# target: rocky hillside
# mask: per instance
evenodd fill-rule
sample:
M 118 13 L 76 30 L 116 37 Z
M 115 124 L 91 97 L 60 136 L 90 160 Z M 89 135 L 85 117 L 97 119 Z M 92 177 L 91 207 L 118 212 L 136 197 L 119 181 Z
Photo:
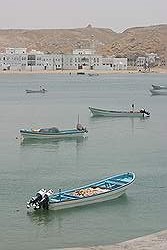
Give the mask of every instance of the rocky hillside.
M 0 30 L 0 51 L 4 52 L 5 48 L 10 47 L 20 47 L 27 48 L 29 51 L 33 49 L 50 53 L 71 53 L 73 49 L 78 48 L 96 48 L 97 54 L 108 55 L 122 56 L 139 55 L 143 55 L 147 53 L 153 52 L 158 54 L 159 56 L 167 58 L 167 24 L 154 26 L 144 27 L 130 28 L 121 33 L 116 33 L 110 29 L 102 28 L 95 28 L 89 25 L 85 28 L 69 29 L 55 29 L 27 30 L 20 29 L 16 30 Z

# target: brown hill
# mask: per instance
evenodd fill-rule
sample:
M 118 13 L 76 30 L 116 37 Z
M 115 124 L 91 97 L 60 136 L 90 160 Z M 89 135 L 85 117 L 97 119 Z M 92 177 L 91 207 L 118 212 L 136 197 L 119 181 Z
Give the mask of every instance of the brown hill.
M 160 25 L 145 27 L 130 28 L 121 33 L 116 33 L 110 29 L 102 28 L 95 28 L 89 25 L 85 28 L 69 29 L 50 29 L 32 30 L 14 29 L 4 30 L 0 30 L 0 51 L 4 52 L 6 47 L 20 47 L 27 48 L 29 51 L 33 49 L 42 51 L 50 53 L 71 53 L 73 49 L 78 48 L 90 48 L 95 47 L 98 54 L 107 55 L 123 56 L 138 55 L 143 55 L 146 53 L 156 53 L 162 57 L 167 57 L 167 24 L 163 24 L 165 25 Z

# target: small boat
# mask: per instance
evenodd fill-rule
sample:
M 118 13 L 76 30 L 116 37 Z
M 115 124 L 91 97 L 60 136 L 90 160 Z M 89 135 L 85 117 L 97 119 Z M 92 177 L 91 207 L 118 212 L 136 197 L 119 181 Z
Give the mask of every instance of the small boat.
M 88 73 L 88 76 L 99 76 L 99 74 L 95 73 Z
M 85 72 L 77 72 L 77 75 L 85 75 Z
M 154 95 L 167 95 L 167 90 L 163 89 L 150 89 L 151 94 Z
M 132 110 L 128 111 L 119 111 L 109 110 L 101 109 L 97 108 L 89 107 L 89 109 L 91 112 L 93 116 L 97 116 L 114 117 L 138 117 L 142 118 L 146 116 L 150 116 L 150 113 L 148 112 L 144 109 L 142 109 L 138 111 L 134 111 L 134 107 L 132 103 Z
M 27 94 L 28 93 L 44 93 L 48 91 L 44 88 L 42 88 L 41 85 L 39 90 L 33 90 L 27 89 L 25 90 Z
M 56 127 L 47 128 L 31 129 L 21 129 L 20 132 L 22 139 L 22 140 L 27 139 L 53 139 L 66 138 L 81 137 L 85 137 L 88 132 L 86 128 L 84 128 L 81 124 L 77 124 L 77 128 L 72 129 L 60 130 Z
M 160 85 L 156 85 L 152 84 L 152 87 L 154 90 L 167 89 L 167 86 Z
M 106 201 L 114 199 L 119 197 L 125 193 L 127 188 L 135 181 L 135 174 L 132 172 L 127 172 L 129 173 L 118 174 L 90 184 L 73 189 L 64 191 L 60 189 L 56 193 L 51 189 L 47 191 L 46 189 L 42 189 L 37 192 L 36 196 L 31 198 L 27 203 L 27 209 L 39 210 L 46 209 L 52 209 L 56 210 L 74 207 L 92 204 Z

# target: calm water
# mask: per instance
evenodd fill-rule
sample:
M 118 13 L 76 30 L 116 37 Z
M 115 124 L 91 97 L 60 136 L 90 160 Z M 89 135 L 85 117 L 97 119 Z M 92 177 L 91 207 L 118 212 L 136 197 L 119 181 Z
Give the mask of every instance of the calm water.
M 0 197 L 1 201 L 0 212 L 0 250 L 29 250 L 41 250 L 57 248 L 111 244 L 158 231 L 166 228 L 167 222 L 166 212 L 167 206 L 167 141 L 166 137 L 167 131 L 167 96 L 151 96 L 149 92 L 152 83 L 167 84 L 167 75 L 149 74 L 139 74 L 113 75 L 93 77 L 71 75 L 9 75 L 1 74 L 0 79 L 0 112 L 1 116 L 0 137 Z M 25 203 L 36 191 L 43 187 L 55 189 L 76 187 L 115 174 L 134 170 L 137 178 L 134 185 L 127 190 L 127 194 L 116 200 L 101 204 L 69 209 L 62 211 L 50 211 L 39 213 L 27 213 Z M 89 130 L 88 138 L 80 140 L 76 139 L 40 142 L 33 142 L 21 144 L 16 138 L 21 128 L 56 126 L 60 128 L 74 128 L 79 113 L 80 120 Z M 128 110 L 134 101 L 136 108 L 144 107 L 151 112 L 151 117 L 147 119 L 115 118 L 92 118 L 88 110 L 88 106 L 112 109 Z M 45 94 L 25 94 L 25 88 L 38 88 L 42 83 L 49 91 Z

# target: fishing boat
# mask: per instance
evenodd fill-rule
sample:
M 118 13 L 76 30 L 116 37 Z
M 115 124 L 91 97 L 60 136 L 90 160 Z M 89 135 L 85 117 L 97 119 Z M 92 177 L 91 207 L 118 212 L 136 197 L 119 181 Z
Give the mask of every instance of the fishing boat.
M 159 85 L 152 84 L 152 87 L 154 90 L 167 89 L 167 86 Z
M 99 74 L 97 73 L 88 73 L 88 76 L 99 76 Z
M 60 130 L 56 127 L 45 128 L 33 129 L 21 129 L 20 132 L 22 140 L 29 139 L 51 139 L 68 138 L 81 137 L 85 137 L 88 132 L 87 129 L 80 124 L 77 124 L 77 127 L 73 129 Z
M 99 181 L 94 182 L 90 184 L 73 189 L 62 191 L 60 188 L 57 193 L 50 189 L 49 190 L 43 189 L 39 190 L 34 197 L 31 198 L 27 203 L 27 209 L 37 210 L 48 209 L 52 209 L 56 210 L 74 207 L 92 204 L 106 201 L 118 198 L 125 193 L 127 188 L 135 181 L 135 175 L 132 171 L 131 172 L 125 173 L 112 176 Z
M 77 75 L 85 75 L 85 72 L 77 72 Z
M 132 103 L 132 110 L 128 111 L 121 111 L 109 110 L 101 109 L 97 108 L 89 107 L 89 109 L 91 112 L 93 116 L 97 116 L 114 117 L 138 117 L 142 118 L 148 116 L 146 117 L 150 116 L 150 113 L 144 109 L 138 110 L 140 111 L 136 111 L 134 110 L 134 106 Z
M 150 89 L 151 94 L 154 95 L 167 95 L 167 90 L 163 89 Z
M 42 89 L 41 85 L 39 90 L 35 90 L 27 89 L 25 90 L 27 94 L 28 93 L 43 93 L 47 92 L 47 89 L 43 88 Z

